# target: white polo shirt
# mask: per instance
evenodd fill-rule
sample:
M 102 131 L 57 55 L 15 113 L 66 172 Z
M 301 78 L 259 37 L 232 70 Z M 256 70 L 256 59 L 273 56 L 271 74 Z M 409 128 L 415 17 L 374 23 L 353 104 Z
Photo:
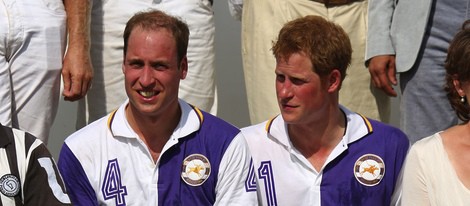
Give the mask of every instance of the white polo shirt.
M 158 161 L 154 162 L 147 147 L 144 143 L 131 128 L 125 117 L 125 108 L 129 102 L 124 103 L 118 110 L 78 131 L 67 138 L 61 152 L 59 160 L 59 167 L 69 191 L 73 203 L 80 205 L 188 205 L 219 205 L 236 204 L 252 205 L 256 204 L 256 194 L 252 192 L 247 192 L 244 186 L 248 172 L 250 157 L 246 143 L 239 130 L 231 125 L 180 100 L 182 115 L 180 121 L 173 134 L 164 147 Z
M 341 106 L 347 121 L 346 130 L 342 139 L 330 154 L 321 170 L 317 171 L 303 155 L 293 146 L 288 134 L 287 126 L 282 117 L 278 116 L 268 121 L 241 130 L 248 143 L 253 157 L 253 167 L 250 173 L 251 183 L 250 188 L 255 191 L 257 186 L 261 205 L 390 205 L 393 191 L 409 146 L 408 139 L 400 130 L 376 121 L 368 119 Z

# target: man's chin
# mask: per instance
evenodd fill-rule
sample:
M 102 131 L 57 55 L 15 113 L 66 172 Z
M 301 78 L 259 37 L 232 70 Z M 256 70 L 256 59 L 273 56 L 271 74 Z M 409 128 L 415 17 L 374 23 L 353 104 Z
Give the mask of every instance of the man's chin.
M 136 105 L 133 105 L 135 111 L 142 115 L 146 115 L 145 116 L 154 114 L 159 113 L 160 107 L 159 107 L 155 105 L 151 105 L 140 104 Z
M 289 123 L 287 124 L 291 124 L 296 123 L 298 118 L 296 117 L 298 116 L 291 113 L 281 112 L 281 116 L 283 117 L 284 122 Z

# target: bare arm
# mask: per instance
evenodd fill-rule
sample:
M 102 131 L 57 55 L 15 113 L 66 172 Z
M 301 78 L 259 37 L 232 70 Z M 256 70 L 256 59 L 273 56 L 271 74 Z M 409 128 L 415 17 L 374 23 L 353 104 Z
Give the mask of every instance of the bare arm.
M 64 86 L 63 95 L 65 100 L 70 101 L 75 101 L 85 96 L 91 85 L 91 81 L 93 76 L 93 70 L 90 57 L 90 24 L 91 0 L 64 0 L 64 4 L 67 15 L 68 47 L 64 58 L 62 72 Z

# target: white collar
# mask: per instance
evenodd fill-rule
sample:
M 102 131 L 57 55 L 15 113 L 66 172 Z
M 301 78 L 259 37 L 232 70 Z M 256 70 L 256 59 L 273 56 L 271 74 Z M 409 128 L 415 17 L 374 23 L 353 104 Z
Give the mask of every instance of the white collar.
M 186 136 L 198 130 L 199 130 L 204 119 L 202 112 L 197 108 L 190 105 L 184 101 L 179 98 L 179 104 L 182 111 L 180 121 L 175 129 L 171 138 L 175 140 Z M 127 99 L 118 109 L 109 114 L 107 124 L 110 131 L 115 137 L 118 136 L 128 138 L 137 138 L 138 136 L 131 127 L 128 122 L 126 118 L 125 111 L 126 106 L 130 103 Z
M 340 108 L 344 113 L 346 117 L 346 130 L 342 142 L 347 145 L 358 140 L 371 133 L 373 129 L 368 119 L 361 115 L 357 113 L 351 111 L 344 107 L 340 105 Z M 268 121 L 267 121 L 265 129 L 270 136 L 275 139 L 282 144 L 287 148 L 291 148 L 292 146 L 288 133 L 287 129 L 287 125 L 283 119 L 281 115 L 279 115 Z

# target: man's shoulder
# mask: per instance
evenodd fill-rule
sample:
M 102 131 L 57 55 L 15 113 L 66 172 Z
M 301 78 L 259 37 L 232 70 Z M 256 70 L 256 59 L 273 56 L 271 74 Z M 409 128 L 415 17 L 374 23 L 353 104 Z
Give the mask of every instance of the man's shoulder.
M 266 121 L 256 124 L 251 125 L 241 128 L 242 132 L 246 133 L 261 132 L 266 132 L 265 127 L 268 122 L 269 121 Z
M 406 150 L 408 149 L 410 144 L 407 135 L 402 131 L 396 127 L 373 119 L 368 119 L 371 125 L 372 131 L 366 139 L 373 142 L 378 146 L 381 144 L 386 145 L 388 149 L 397 148 L 402 148 Z
M 249 139 L 255 138 L 260 136 L 264 136 L 268 134 L 267 129 L 266 131 L 266 126 L 268 123 L 268 121 L 265 121 L 263 122 L 245 127 L 241 128 L 241 131 L 245 138 L 251 138 Z
M 26 131 L 1 125 L 1 135 L 3 136 L 1 141 L 0 142 L 0 143 L 2 147 L 4 143 L 5 144 L 10 141 L 14 141 L 16 146 L 16 144 L 22 144 L 21 148 L 22 147 L 28 145 L 30 146 L 33 142 L 38 141 L 42 142 L 33 135 Z
M 257 124 L 241 128 L 241 132 L 249 147 L 253 156 L 264 155 L 268 155 L 271 151 L 272 148 L 282 147 L 282 144 L 279 143 L 278 138 L 284 139 L 288 137 L 282 136 L 278 133 L 274 134 L 271 134 L 268 132 L 272 124 L 272 120 L 268 120 Z
M 398 128 L 389 124 L 378 121 L 377 120 L 369 119 L 370 122 L 372 126 L 374 132 L 384 134 L 389 134 L 390 136 L 394 136 L 400 138 L 405 138 L 407 141 L 407 137 L 405 133 Z
M 217 117 L 211 114 L 201 110 L 202 116 L 202 120 L 201 129 L 204 130 L 217 133 L 220 132 L 230 132 L 234 134 L 234 135 L 239 133 L 240 129 L 230 123 L 219 117 Z
M 118 142 L 113 138 L 109 138 L 108 133 L 111 137 L 107 124 L 107 116 L 106 116 L 89 124 L 75 132 L 66 138 L 61 149 L 59 156 L 59 168 L 69 167 L 76 168 L 82 168 L 85 173 L 94 174 L 94 169 L 97 165 L 102 164 L 108 160 L 102 156 L 102 152 L 106 151 L 112 154 L 124 153 L 123 149 L 116 146 L 110 142 Z
M 76 131 L 70 135 L 65 139 L 65 143 L 67 143 L 67 145 L 82 144 L 87 144 L 87 145 L 92 141 L 96 141 L 96 139 L 100 137 L 104 132 L 105 134 L 108 129 L 107 124 L 108 114 L 107 116 L 97 120 Z

